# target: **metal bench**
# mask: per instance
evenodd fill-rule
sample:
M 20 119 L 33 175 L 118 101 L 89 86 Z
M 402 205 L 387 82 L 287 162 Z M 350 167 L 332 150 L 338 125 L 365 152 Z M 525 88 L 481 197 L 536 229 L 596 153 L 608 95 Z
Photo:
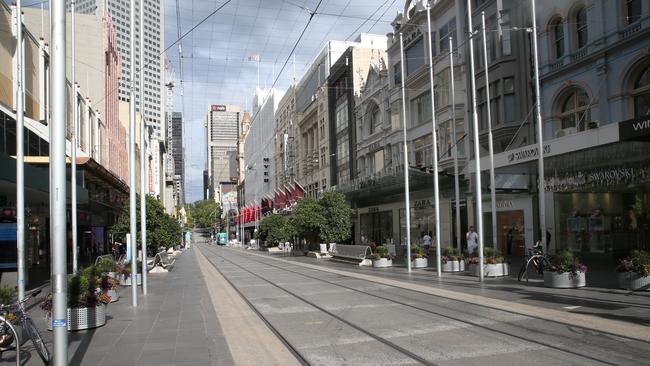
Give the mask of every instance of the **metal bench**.
M 372 252 L 369 246 L 363 245 L 349 245 L 337 244 L 331 247 L 330 251 L 330 255 L 335 258 L 339 259 L 352 260 L 362 262 L 362 263 L 371 256 Z
M 166 252 L 160 252 L 155 255 L 153 262 L 153 264 L 151 267 L 152 271 L 155 267 L 159 267 L 162 269 L 166 271 L 170 271 L 173 267 L 175 262 L 175 259 L 169 257 Z

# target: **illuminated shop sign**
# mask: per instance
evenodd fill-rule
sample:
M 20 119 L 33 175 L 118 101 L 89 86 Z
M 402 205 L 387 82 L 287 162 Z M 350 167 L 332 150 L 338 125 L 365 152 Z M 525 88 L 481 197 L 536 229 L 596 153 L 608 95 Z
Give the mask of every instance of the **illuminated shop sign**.
M 650 182 L 650 166 L 632 167 L 603 168 L 576 172 L 560 176 L 552 176 L 545 180 L 546 191 L 554 192 L 564 192 L 590 188 L 609 187 L 624 184 Z

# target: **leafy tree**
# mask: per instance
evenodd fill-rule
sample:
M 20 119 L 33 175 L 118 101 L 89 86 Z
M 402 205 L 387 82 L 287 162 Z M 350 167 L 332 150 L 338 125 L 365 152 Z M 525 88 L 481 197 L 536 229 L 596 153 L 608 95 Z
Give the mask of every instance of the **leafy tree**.
M 179 244 L 182 238 L 181 228 L 177 221 L 165 212 L 165 208 L 159 200 L 148 195 L 146 197 L 146 220 L 148 248 L 154 251 L 159 247 L 169 248 Z M 126 242 L 126 234 L 130 232 L 130 210 L 129 201 L 126 201 L 123 207 L 117 222 L 111 229 L 116 239 Z M 137 242 L 140 246 L 140 198 L 136 196 L 136 214 Z
M 270 246 L 276 246 L 280 243 L 283 243 L 290 240 L 293 235 L 293 228 L 290 224 L 287 218 L 279 214 L 273 214 L 263 218 L 260 223 L 260 226 L 256 234 L 258 239 L 264 242 L 265 241 L 271 244 Z
M 190 210 L 190 214 L 195 225 L 200 228 L 207 228 L 211 227 L 215 224 L 220 227 L 221 223 L 221 209 L 220 205 L 216 202 L 212 200 L 204 200 L 202 201 L 197 201 Z
M 301 237 L 305 238 L 310 247 L 314 244 L 318 244 L 320 231 L 327 225 L 327 220 L 324 215 L 322 207 L 317 200 L 310 198 L 302 198 L 297 204 L 292 215 L 289 220 L 291 227 L 295 230 L 295 234 Z
M 353 212 L 346 200 L 344 195 L 336 192 L 324 192 L 318 202 L 322 208 L 322 212 L 326 222 L 322 227 L 319 234 L 320 239 L 326 243 L 344 242 L 351 237 L 351 216 Z

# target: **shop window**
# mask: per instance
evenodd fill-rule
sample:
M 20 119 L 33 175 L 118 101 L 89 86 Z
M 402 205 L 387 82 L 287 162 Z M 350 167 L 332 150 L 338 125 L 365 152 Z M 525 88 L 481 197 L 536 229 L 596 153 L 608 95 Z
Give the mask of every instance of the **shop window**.
M 626 21 L 628 25 L 633 23 L 637 21 L 641 18 L 642 12 L 642 0 L 624 0 L 625 5 L 625 9 Z
M 383 212 L 369 213 L 360 215 L 360 224 L 361 244 L 366 245 L 373 243 L 379 245 L 393 242 L 393 218 L 392 211 L 385 211 Z
M 550 22 L 549 27 L 552 38 L 551 42 L 552 42 L 554 54 L 552 56 L 555 58 L 561 58 L 564 54 L 564 38 L 563 19 L 560 17 L 556 17 Z
M 570 93 L 563 102 L 560 116 L 562 129 L 571 128 L 575 128 L 579 131 L 584 130 L 587 125 L 591 122 L 590 109 L 590 103 L 588 95 L 584 90 L 576 88 L 570 92 Z
M 637 79 L 634 85 L 634 89 L 632 92 L 634 95 L 634 104 L 635 118 L 650 115 L 650 65 L 645 67 L 643 71 Z
M 577 40 L 577 48 L 579 49 L 586 46 L 588 38 L 587 13 L 585 7 L 581 7 L 576 13 L 575 20 L 575 28 Z

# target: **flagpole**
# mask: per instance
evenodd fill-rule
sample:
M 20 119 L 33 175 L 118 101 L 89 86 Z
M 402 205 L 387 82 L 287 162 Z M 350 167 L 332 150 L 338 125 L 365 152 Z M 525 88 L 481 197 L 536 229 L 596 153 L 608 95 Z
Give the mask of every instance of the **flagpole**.
M 404 165 L 404 178 L 405 200 L 406 236 L 406 250 L 407 254 L 406 259 L 408 272 L 411 273 L 411 254 L 410 245 L 411 241 L 410 224 L 410 197 L 409 176 L 407 131 L 406 116 L 406 99 L 405 86 L 404 86 L 406 78 L 404 60 L 404 55 L 403 34 L 400 32 L 400 45 L 401 67 L 401 82 L 403 125 L 403 143 Z
M 141 233 L 142 267 L 142 289 L 143 295 L 147 295 L 148 291 L 147 278 L 147 222 L 146 218 L 147 206 L 146 201 L 147 189 L 146 187 L 148 159 L 146 159 L 146 146 L 145 142 L 146 124 L 146 120 L 144 100 L 145 89 L 144 80 L 144 52 L 143 48 L 144 28 L 144 1 L 140 1 L 140 47 L 139 51 L 140 61 L 140 71 L 139 75 L 140 79 L 140 124 L 141 128 L 140 135 L 140 179 L 141 183 L 140 202 L 141 210 L 140 215 L 141 225 L 140 229 Z M 172 111 L 167 112 L 172 114 Z
M 130 241 L 129 245 L 131 249 L 131 278 L 132 306 L 136 308 L 138 304 L 137 295 L 137 276 L 138 272 L 137 265 L 137 247 L 136 198 L 135 155 L 136 123 L 135 78 L 136 72 L 135 53 L 135 40 L 136 30 L 134 21 L 136 12 L 135 7 L 135 1 L 131 1 L 130 8 L 130 14 L 131 18 L 130 27 L 130 72 L 129 76 L 130 92 L 129 114 L 130 118 L 129 129 L 129 155 L 128 163 L 129 167 L 130 225 Z
M 475 173 L 476 187 L 476 213 L 479 247 L 479 278 L 482 283 L 484 281 L 483 244 L 483 230 L 481 172 L 480 155 L 479 132 L 479 126 L 477 108 L 476 86 L 473 39 L 474 32 L 473 31 L 472 21 L 471 0 L 467 0 L 468 16 L 469 47 L 470 55 L 470 70 L 472 102 L 473 132 L 474 144 Z
M 23 300 L 25 292 L 25 201 L 24 155 L 24 68 L 23 62 L 24 50 L 22 12 L 22 4 L 21 0 L 17 0 L 16 5 L 17 33 L 17 44 L 15 52 L 16 58 L 16 79 L 17 83 L 16 94 L 16 220 L 17 228 L 16 232 L 17 236 L 17 269 L 18 301 Z
M 456 245 L 460 254 L 461 251 L 461 222 L 460 203 L 459 176 L 458 155 L 456 123 L 456 118 L 455 111 L 456 107 L 455 96 L 454 72 L 453 49 L 453 41 L 452 37 L 449 37 L 450 76 L 451 107 L 450 109 L 452 125 L 453 145 L 454 175 L 455 196 L 456 206 L 455 217 L 456 215 Z
M 488 132 L 489 155 L 490 159 L 490 177 L 491 199 L 492 231 L 493 242 L 492 244 L 493 248 L 497 248 L 497 231 L 496 196 L 494 161 L 493 136 L 492 129 L 491 106 L 489 84 L 488 56 L 487 51 L 486 29 L 485 22 L 485 13 L 481 11 L 482 25 L 482 36 L 483 40 L 485 80 L 486 98 L 487 110 Z
M 430 60 L 429 70 L 431 89 L 430 97 L 431 95 L 432 123 L 432 140 L 434 180 L 434 193 L 435 215 L 436 247 L 436 265 L 438 278 L 442 276 L 441 265 L 441 249 L 440 238 L 441 234 L 440 221 L 440 210 L 438 164 L 438 152 L 437 129 L 435 99 L 434 76 L 434 65 L 431 34 L 431 6 L 429 2 L 427 6 L 428 41 L 429 39 L 429 62 Z

